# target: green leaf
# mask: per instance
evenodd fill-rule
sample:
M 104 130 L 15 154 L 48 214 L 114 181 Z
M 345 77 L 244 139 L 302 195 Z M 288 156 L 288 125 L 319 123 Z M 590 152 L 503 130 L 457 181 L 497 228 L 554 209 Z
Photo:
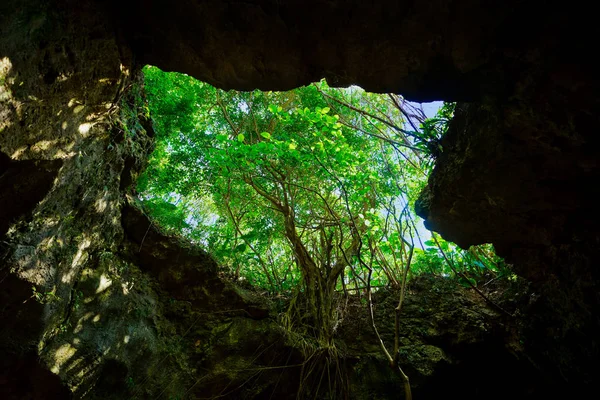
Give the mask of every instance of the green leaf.
M 240 252 L 240 253 L 245 251 L 247 247 L 248 246 L 244 243 L 243 243 L 239 245 L 234 249 L 234 251 L 239 252 Z
M 266 132 L 261 132 L 260 134 L 263 138 L 268 139 L 272 138 L 270 133 L 265 131 Z
M 245 138 L 244 134 L 239 134 L 237 137 L 238 142 L 242 142 L 243 143 L 245 139 Z

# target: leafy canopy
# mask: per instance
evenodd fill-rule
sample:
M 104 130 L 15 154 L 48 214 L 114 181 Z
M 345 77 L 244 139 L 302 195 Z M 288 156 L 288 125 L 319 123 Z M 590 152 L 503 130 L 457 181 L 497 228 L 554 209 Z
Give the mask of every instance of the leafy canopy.
M 433 234 L 425 234 L 414 212 L 414 204 L 427 179 L 434 159 L 443 152 L 441 141 L 453 113 L 453 104 L 445 104 L 434 118 L 426 118 L 422 111 L 392 94 L 373 94 L 356 87 L 334 89 L 321 82 L 287 92 L 225 92 L 181 74 L 165 73 L 153 66 L 144 69 L 148 102 L 157 135 L 156 146 L 147 169 L 137 184 L 143 205 L 162 228 L 206 247 L 226 271 L 272 292 L 293 293 L 281 321 L 288 330 L 316 343 L 315 352 L 306 356 L 308 362 L 319 351 L 329 359 L 336 356 L 334 333 L 340 319 L 338 301 L 341 293 L 366 294 L 372 326 L 390 366 L 398 371 L 405 384 L 405 398 L 412 399 L 408 378 L 399 366 L 399 317 L 409 273 L 426 272 L 458 276 L 462 283 L 476 288 L 476 279 L 485 271 L 502 269 L 502 264 L 489 245 L 463 251 Z M 396 312 L 394 351 L 388 351 L 376 328 L 371 297 L 372 288 L 391 284 L 400 294 Z
M 498 261 L 491 250 L 487 251 L 490 262 L 480 261 L 439 238 L 442 248 L 420 236 L 424 233 L 413 211 L 413 205 L 429 174 L 433 159 L 443 151 L 440 142 L 453 111 L 453 104 L 445 103 L 435 118 L 427 119 L 420 110 L 403 101 L 399 96 L 368 93 L 357 87 L 342 89 L 329 88 L 324 81 L 288 92 L 226 92 L 182 74 L 165 73 L 153 66 L 144 69 L 147 96 L 157 135 L 156 148 L 138 186 L 144 206 L 163 228 L 205 246 L 230 273 L 273 291 L 293 290 L 298 284 L 324 286 L 328 290 L 357 289 L 366 285 L 400 284 L 410 256 L 414 255 L 412 272 L 426 271 L 448 274 L 452 273 L 441 253 L 444 249 L 457 268 L 494 268 Z

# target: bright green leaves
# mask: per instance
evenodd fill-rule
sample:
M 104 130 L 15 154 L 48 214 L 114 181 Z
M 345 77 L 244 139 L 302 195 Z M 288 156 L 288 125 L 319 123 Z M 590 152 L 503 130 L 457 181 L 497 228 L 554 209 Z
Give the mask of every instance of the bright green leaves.
M 423 243 L 427 246 L 428 246 L 428 250 L 432 250 L 437 251 L 438 247 L 443 251 L 449 251 L 450 244 L 446 241 L 441 239 L 438 239 L 439 247 L 438 244 L 433 240 L 428 240 Z
M 443 151 L 440 141 L 447 131 L 449 122 L 453 115 L 456 103 L 451 103 L 445 102 L 441 108 L 438 111 L 435 117 L 424 119 L 420 125 L 420 132 L 415 132 L 421 139 L 415 143 L 415 147 L 419 148 L 424 152 L 429 154 L 437 158 Z
M 268 109 L 271 113 L 276 114 L 281 114 L 283 110 L 283 109 L 281 106 L 273 104 L 269 104 Z
M 426 181 L 427 158 L 413 148 L 429 149 L 393 127 L 404 126 L 402 114 L 397 107 L 397 97 L 367 93 L 358 88 L 332 89 L 323 82 L 288 92 L 225 92 L 181 74 L 166 74 L 153 66 L 144 69 L 148 101 L 157 134 L 156 148 L 138 185 L 145 206 L 161 225 L 171 232 L 177 232 L 203 245 L 234 275 L 271 290 L 288 290 L 303 278 L 307 268 L 302 266 L 296 249 L 303 246 L 306 250 L 305 259 L 312 259 L 318 275 L 326 276 L 339 265 L 347 285 L 359 287 L 367 276 L 364 265 L 372 265 L 372 283 L 376 285 L 398 281 L 407 260 L 407 245 L 418 232 L 412 204 Z M 493 252 L 463 254 L 445 241 L 440 241 L 441 250 L 431 241 L 426 241 L 425 250 L 415 249 L 415 266 L 421 270 L 448 273 L 441 252 L 447 252 L 455 263 L 478 269 L 490 264 L 479 260 L 494 257 Z M 436 118 L 422 122 L 420 134 L 425 141 L 439 140 L 452 113 L 451 105 L 445 105 Z

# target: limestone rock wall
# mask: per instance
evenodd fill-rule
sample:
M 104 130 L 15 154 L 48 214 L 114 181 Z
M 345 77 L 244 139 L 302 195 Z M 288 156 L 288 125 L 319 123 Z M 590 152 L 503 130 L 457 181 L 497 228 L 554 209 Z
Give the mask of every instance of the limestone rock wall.
M 122 122 L 129 118 L 138 118 L 135 102 L 140 90 L 132 72 L 132 57 L 127 48 L 119 45 L 112 27 L 101 10 L 89 2 L 58 4 L 52 2 L 8 1 L 0 5 L 0 128 L 1 242 L 2 256 L 1 269 L 0 347 L 2 355 L 0 389 L 3 398 L 59 398 L 70 391 L 80 398 L 98 383 L 117 375 L 121 385 L 126 385 L 127 368 L 142 363 L 158 371 L 159 358 L 148 360 L 143 355 L 165 352 L 168 341 L 155 329 L 161 312 L 155 306 L 156 294 L 145 285 L 140 270 L 122 257 L 125 237 L 121 222 L 121 211 L 131 172 L 141 168 L 152 143 L 144 129 L 127 129 Z M 168 375 L 136 371 L 132 376 L 152 376 L 155 385 L 170 379 Z
M 574 53 L 569 43 L 562 43 L 564 51 L 557 50 L 558 58 L 549 57 L 543 67 L 523 71 L 515 92 L 508 101 L 488 100 L 479 103 L 459 104 L 456 115 L 442 144 L 444 149 L 416 209 L 426 220 L 427 226 L 465 247 L 482 243 L 494 243 L 498 252 L 514 265 L 517 273 L 533 282 L 527 345 L 540 363 L 549 366 L 556 379 L 588 385 L 592 383 L 599 372 L 593 361 L 599 357 L 597 336 L 600 332 L 600 308 L 598 264 L 600 237 L 597 226 L 600 215 L 595 203 L 600 193 L 596 182 L 600 181 L 600 143 L 596 132 L 600 122 L 599 82 L 592 62 L 588 62 L 585 52 Z
M 535 59 L 540 46 L 551 47 L 555 41 L 580 38 L 570 21 L 574 14 L 586 16 L 585 10 L 570 10 L 543 2 L 462 0 L 458 1 L 439 0 L 423 2 L 406 0 L 396 1 L 268 0 L 234 1 L 210 0 L 201 1 L 179 0 L 176 7 L 167 0 L 116 2 L 111 12 L 119 21 L 122 34 L 142 62 L 158 66 L 163 70 L 184 72 L 221 88 L 277 90 L 288 90 L 326 77 L 330 85 L 358 85 L 372 92 L 397 92 L 413 100 L 476 100 L 486 95 L 498 97 L 510 94 L 516 79 L 527 59 Z

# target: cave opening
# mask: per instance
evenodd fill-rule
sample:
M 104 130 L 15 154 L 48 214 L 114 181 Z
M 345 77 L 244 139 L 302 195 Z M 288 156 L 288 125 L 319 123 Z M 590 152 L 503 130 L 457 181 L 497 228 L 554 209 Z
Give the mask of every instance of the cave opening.
M 326 228 L 352 225 L 351 220 L 358 219 L 364 224 L 360 234 L 370 241 L 384 243 L 386 249 L 402 243 L 413 245 L 417 251 L 412 262 L 413 274 L 426 271 L 447 276 L 454 273 L 440 253 L 446 251 L 449 261 L 476 275 L 483 270 L 498 272 L 500 260 L 489 245 L 476 248 L 485 253 L 463 252 L 453 243 L 432 235 L 414 211 L 415 204 L 432 170 L 436 156 L 443 151 L 440 142 L 453 115 L 454 103 L 437 102 L 425 104 L 411 103 L 396 95 L 369 93 L 356 86 L 345 88 L 328 87 L 326 80 L 288 92 L 254 92 L 224 91 L 183 74 L 163 72 L 156 67 L 148 66 L 144 69 L 148 116 L 152 119 L 157 142 L 148 166 L 137 182 L 137 191 L 141 205 L 153 218 L 163 231 L 178 235 L 207 250 L 238 279 L 274 292 L 280 292 L 287 288 L 272 283 L 273 278 L 292 268 L 289 259 L 294 259 L 281 248 L 287 246 L 279 208 L 287 196 L 292 203 L 297 223 L 307 237 L 316 231 L 327 238 Z M 378 282 L 398 281 L 391 272 L 381 272 L 373 278 Z M 258 255 L 268 252 L 268 264 L 281 264 L 284 270 L 272 271 Z M 292 175 L 291 182 L 281 182 L 286 172 Z M 287 185 L 297 188 L 294 193 L 281 188 Z M 396 222 L 403 226 L 400 230 L 390 228 Z M 388 265 L 390 261 L 380 261 L 376 265 Z M 242 263 L 249 264 L 244 271 L 241 267 Z M 357 281 L 350 283 L 356 291 Z M 351 238 L 351 231 L 342 234 Z M 278 193 L 283 197 L 275 203 Z M 248 182 L 253 178 L 262 182 Z
M 163 72 L 157 67 L 147 66 L 143 69 L 145 98 L 143 110 L 152 121 L 157 143 L 147 167 L 137 181 L 137 206 L 149 215 L 157 229 L 203 248 L 217 261 L 221 275 L 241 287 L 271 299 L 277 298 L 278 321 L 288 333 L 312 342 L 303 359 L 315 358 L 315 363 L 335 364 L 340 356 L 335 333 L 348 311 L 348 302 L 363 304 L 362 311 L 368 315 L 382 353 L 410 387 L 403 369 L 400 322 L 404 297 L 413 293 L 413 280 L 435 278 L 447 279 L 472 290 L 501 312 L 507 312 L 489 298 L 488 284 L 509 281 L 516 278 L 502 258 L 498 257 L 491 245 L 471 246 L 467 251 L 427 230 L 414 207 L 433 168 L 435 160 L 443 150 L 441 140 L 451 122 L 455 104 L 439 102 L 426 105 L 408 102 L 399 95 L 369 93 L 356 86 L 344 88 L 329 87 L 325 80 L 287 92 L 223 91 L 184 74 Z M 396 299 L 395 315 L 379 316 L 374 296 Z M 395 337 L 384 344 L 377 326 L 383 322 L 376 318 L 395 319 Z M 348 386 L 340 380 L 336 391 Z

